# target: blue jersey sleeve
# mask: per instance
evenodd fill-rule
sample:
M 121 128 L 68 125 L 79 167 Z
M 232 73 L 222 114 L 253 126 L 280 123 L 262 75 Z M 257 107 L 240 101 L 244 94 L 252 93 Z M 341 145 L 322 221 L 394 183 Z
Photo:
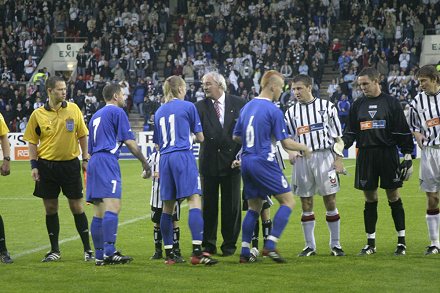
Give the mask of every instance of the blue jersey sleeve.
M 285 139 L 288 138 L 287 128 L 286 125 L 282 112 L 277 109 L 273 113 L 272 118 L 273 116 L 272 123 L 272 133 L 277 141 L 280 141 Z
M 125 112 L 123 111 L 118 111 L 116 115 L 117 124 L 117 140 L 123 142 L 127 140 L 135 140 L 134 134 L 131 130 L 130 124 L 127 116 Z
M 200 118 L 196 108 L 194 104 L 191 104 L 190 109 L 191 122 L 192 120 L 193 122 L 193 124 L 191 126 L 191 132 L 194 133 L 198 133 L 203 131 L 202 128 Z

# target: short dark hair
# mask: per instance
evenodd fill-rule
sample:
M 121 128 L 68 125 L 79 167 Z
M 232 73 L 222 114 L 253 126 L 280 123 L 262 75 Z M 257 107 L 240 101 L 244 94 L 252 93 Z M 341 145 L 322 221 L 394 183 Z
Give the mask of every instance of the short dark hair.
M 113 96 L 121 91 L 121 86 L 118 84 L 113 83 L 106 85 L 103 89 L 103 93 L 102 93 L 105 100 L 105 101 L 109 101 L 112 100 Z
M 303 74 L 298 74 L 300 75 L 296 75 L 292 80 L 293 83 L 301 82 L 307 87 L 309 87 L 313 85 L 313 81 L 311 77 L 307 75 Z
M 46 81 L 46 85 L 45 83 L 46 90 L 55 88 L 56 84 L 56 83 L 61 82 L 65 82 L 65 81 L 62 77 L 56 76 L 50 76 Z
M 358 75 L 358 77 L 363 76 L 369 76 L 367 77 L 371 80 L 376 80 L 378 83 L 380 80 L 380 74 L 375 68 L 371 67 L 366 67 L 362 69 Z
M 439 73 L 434 65 L 425 65 L 418 70 L 415 75 L 416 78 L 422 77 L 426 77 L 432 79 L 434 79 L 438 82 L 436 83 L 440 83 L 440 71 Z

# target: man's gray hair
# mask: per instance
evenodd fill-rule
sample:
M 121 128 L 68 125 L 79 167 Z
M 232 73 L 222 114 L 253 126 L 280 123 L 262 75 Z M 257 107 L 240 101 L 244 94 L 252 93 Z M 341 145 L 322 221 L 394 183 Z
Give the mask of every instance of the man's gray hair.
M 226 81 L 223 75 L 215 71 L 212 71 L 207 73 L 203 76 L 202 81 L 202 83 L 205 79 L 206 78 L 210 76 L 223 90 L 224 91 L 226 92 L 227 88 Z

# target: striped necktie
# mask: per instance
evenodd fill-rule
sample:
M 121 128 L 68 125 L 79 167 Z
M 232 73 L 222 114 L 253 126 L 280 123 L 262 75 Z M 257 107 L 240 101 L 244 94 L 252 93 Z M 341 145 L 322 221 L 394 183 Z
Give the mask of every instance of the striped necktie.
M 220 104 L 217 100 L 214 102 L 214 106 L 216 113 L 216 114 L 218 118 L 219 120 L 221 116 L 220 109 L 220 105 L 218 104 Z

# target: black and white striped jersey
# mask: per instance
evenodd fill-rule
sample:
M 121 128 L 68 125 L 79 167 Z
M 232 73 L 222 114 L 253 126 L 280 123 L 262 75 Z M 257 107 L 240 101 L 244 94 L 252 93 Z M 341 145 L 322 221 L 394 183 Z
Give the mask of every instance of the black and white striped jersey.
M 423 146 L 429 146 L 440 145 L 440 92 L 434 95 L 428 95 L 424 92 L 419 92 L 410 103 L 410 112 L 408 124 L 409 124 L 412 132 L 420 132 L 426 138 L 423 142 Z
M 303 103 L 297 102 L 286 111 L 285 116 L 286 123 L 290 134 L 293 139 L 298 142 L 303 143 L 310 147 L 314 151 L 318 150 L 331 149 L 334 143 L 334 138 L 342 136 L 342 131 L 336 107 L 332 102 L 318 98 L 314 98 L 313 100 L 307 103 Z
M 160 194 L 159 190 L 160 186 L 159 181 L 159 166 L 160 154 L 159 152 L 155 152 L 151 154 L 151 155 L 148 159 L 148 163 L 151 169 L 152 173 L 152 184 L 150 202 L 150 206 L 156 208 L 162 208 L 162 202 L 160 198 Z

